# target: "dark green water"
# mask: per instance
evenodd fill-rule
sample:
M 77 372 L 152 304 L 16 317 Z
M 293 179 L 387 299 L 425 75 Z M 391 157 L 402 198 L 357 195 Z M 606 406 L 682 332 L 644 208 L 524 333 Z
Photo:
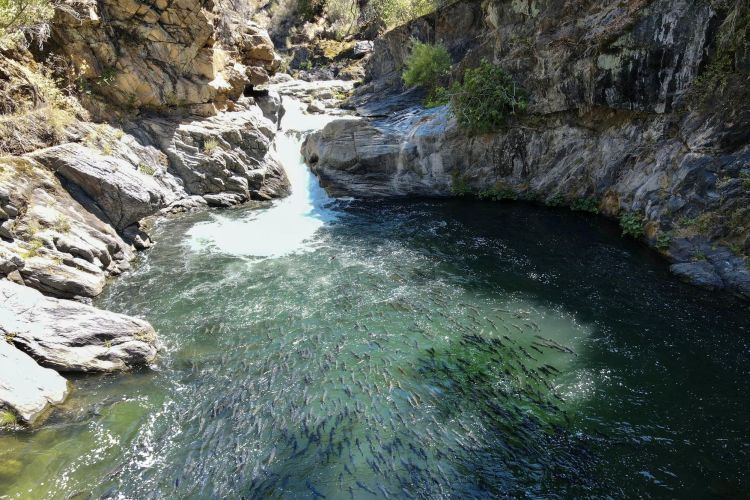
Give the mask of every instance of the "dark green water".
M 299 160 L 299 136 L 279 134 L 276 147 L 293 184 L 293 195 L 268 207 L 197 213 L 161 223 L 153 235 L 157 246 L 141 256 L 131 272 L 111 284 L 96 305 L 145 318 L 156 327 L 166 347 L 156 366 L 132 374 L 75 378 L 75 394 L 40 430 L 0 436 L 0 497 L 25 498 L 455 498 L 609 496 L 746 498 L 750 489 L 750 316 L 747 305 L 681 284 L 668 274 L 666 264 L 645 248 L 619 237 L 619 227 L 595 217 L 525 205 L 458 201 L 347 203 L 328 199 Z M 316 128 L 331 117 L 311 117 L 287 102 L 287 120 L 301 128 Z
M 337 205 L 337 217 L 320 227 L 301 252 L 265 259 L 223 254 L 195 231 L 259 216 L 253 209 L 191 215 L 160 225 L 156 233 L 157 245 L 140 259 L 133 272 L 114 283 L 97 305 L 149 318 L 167 346 L 156 368 L 128 375 L 76 379 L 76 394 L 42 431 L 0 438 L 0 491 L 13 497 L 224 498 L 307 498 L 549 496 L 743 497 L 748 494 L 750 439 L 750 322 L 746 306 L 725 297 L 715 299 L 675 281 L 651 252 L 620 238 L 615 226 L 595 218 L 523 205 L 438 201 Z

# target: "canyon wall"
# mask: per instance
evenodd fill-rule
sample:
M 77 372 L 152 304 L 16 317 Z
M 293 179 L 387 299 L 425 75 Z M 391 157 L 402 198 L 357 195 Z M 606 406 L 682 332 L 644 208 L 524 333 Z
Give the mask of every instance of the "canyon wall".
M 750 275 L 747 262 L 750 246 L 750 39 L 748 6 L 743 2 L 694 2 L 671 0 L 616 2 L 530 0 L 476 2 L 463 1 L 390 32 L 377 41 L 367 68 L 367 80 L 351 103 L 361 117 L 332 123 L 306 141 L 302 152 L 326 188 L 333 193 L 362 196 L 447 196 L 471 194 L 492 199 L 521 199 L 582 208 L 630 222 L 638 236 L 673 260 L 672 270 L 689 281 L 711 289 L 727 289 L 750 299 Z M 471 135 L 460 129 L 448 105 L 426 110 L 420 103 L 421 92 L 404 88 L 401 75 L 413 39 L 445 45 L 453 59 L 453 79 L 485 60 L 504 68 L 530 96 L 528 110 L 494 133 Z
M 68 0 L 59 6 L 51 25 L 51 37 L 42 50 L 34 47 L 36 61 L 22 48 L 0 49 L 0 77 L 5 83 L 0 129 L 2 152 L 0 159 L 0 330 L 4 371 L 0 375 L 0 420 L 32 425 L 69 392 L 65 381 L 57 372 L 93 372 L 126 370 L 153 362 L 160 344 L 155 331 L 146 321 L 96 309 L 89 304 L 102 291 L 108 279 L 127 271 L 136 251 L 152 245 L 141 221 L 150 217 L 208 206 L 226 207 L 252 200 L 268 200 L 288 194 L 289 183 L 271 148 L 282 111 L 280 97 L 264 89 L 279 62 L 269 37 L 261 28 L 205 0 L 114 1 Z M 38 386 L 30 392 L 28 377 L 14 377 L 14 371 L 36 364 L 41 366 L 30 371 Z

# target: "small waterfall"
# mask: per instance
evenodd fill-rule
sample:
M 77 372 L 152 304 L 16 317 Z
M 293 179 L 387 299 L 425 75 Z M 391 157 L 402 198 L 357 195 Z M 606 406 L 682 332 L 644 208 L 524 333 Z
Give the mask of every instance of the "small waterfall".
M 332 115 L 311 115 L 304 112 L 302 103 L 296 99 L 286 98 L 284 102 L 286 110 L 282 123 L 283 130 L 276 135 L 274 146 L 276 155 L 285 169 L 291 185 L 291 195 L 275 202 L 270 208 L 263 210 L 243 210 L 239 212 L 223 212 L 213 213 L 210 220 L 196 225 L 188 232 L 190 248 L 195 251 L 208 250 L 236 256 L 274 258 L 312 248 L 312 239 L 319 228 L 337 216 L 329 206 L 333 201 L 319 185 L 317 180 L 303 161 L 300 151 L 302 142 L 308 132 L 319 129 L 336 117 Z

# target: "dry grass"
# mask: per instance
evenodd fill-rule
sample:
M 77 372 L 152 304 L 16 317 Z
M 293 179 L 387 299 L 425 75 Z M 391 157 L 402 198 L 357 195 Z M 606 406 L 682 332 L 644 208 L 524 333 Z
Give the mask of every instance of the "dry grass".
M 21 57 L 18 61 L 0 55 L 0 125 L 0 153 L 9 154 L 22 154 L 59 143 L 65 140 L 67 128 L 79 117 L 85 117 L 85 112 L 76 99 L 64 93 L 57 85 L 48 70 L 28 57 Z

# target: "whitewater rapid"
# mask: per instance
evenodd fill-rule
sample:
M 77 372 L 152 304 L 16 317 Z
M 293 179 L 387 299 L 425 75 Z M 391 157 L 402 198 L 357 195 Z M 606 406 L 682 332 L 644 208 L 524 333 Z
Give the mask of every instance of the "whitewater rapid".
M 273 146 L 274 154 L 283 166 L 290 181 L 291 193 L 288 197 L 275 201 L 270 209 L 247 212 L 247 217 L 240 219 L 230 217 L 221 213 L 213 213 L 208 221 L 197 224 L 188 231 L 187 243 L 193 252 L 203 251 L 216 252 L 228 255 L 255 258 L 275 258 L 299 252 L 308 251 L 314 247 L 312 238 L 319 229 L 336 218 L 336 211 L 330 207 L 333 201 L 319 185 L 317 179 L 305 164 L 300 151 L 301 145 L 307 133 L 320 129 L 337 116 L 330 114 L 309 114 L 304 111 L 304 104 L 299 100 L 287 97 L 283 100 L 286 112 L 283 118 L 281 130 L 277 133 Z

